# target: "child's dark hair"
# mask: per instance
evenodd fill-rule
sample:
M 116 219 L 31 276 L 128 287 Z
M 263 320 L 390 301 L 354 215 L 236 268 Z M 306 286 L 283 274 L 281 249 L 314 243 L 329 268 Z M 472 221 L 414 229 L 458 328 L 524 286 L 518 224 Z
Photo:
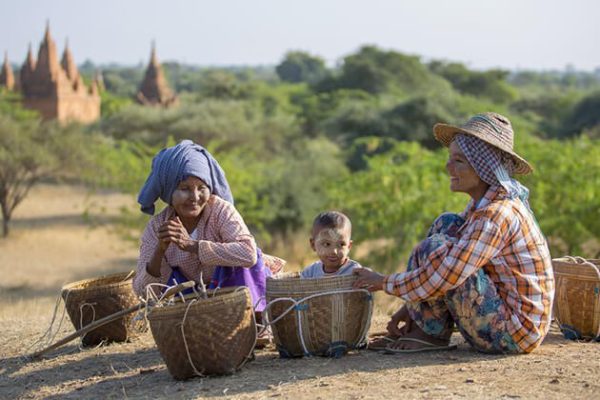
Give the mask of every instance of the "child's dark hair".
M 351 230 L 351 222 L 349 218 L 344 214 L 340 212 L 336 211 L 326 211 L 320 213 L 314 220 L 312 229 L 313 235 L 316 229 L 321 228 L 329 228 L 340 229 L 347 228 Z

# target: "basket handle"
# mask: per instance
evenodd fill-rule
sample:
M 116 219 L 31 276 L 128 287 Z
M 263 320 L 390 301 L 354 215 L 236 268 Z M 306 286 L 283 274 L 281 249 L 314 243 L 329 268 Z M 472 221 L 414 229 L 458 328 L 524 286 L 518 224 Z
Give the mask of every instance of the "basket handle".
M 190 288 L 194 287 L 195 283 L 194 281 L 188 281 L 169 287 L 168 288 L 163 294 L 161 298 L 162 299 L 166 299 L 176 294 L 189 288 Z
M 596 274 L 599 280 L 600 280 L 600 272 L 597 266 L 584 258 L 579 256 L 565 256 L 564 258 L 570 261 L 580 265 L 585 265 L 591 268 Z

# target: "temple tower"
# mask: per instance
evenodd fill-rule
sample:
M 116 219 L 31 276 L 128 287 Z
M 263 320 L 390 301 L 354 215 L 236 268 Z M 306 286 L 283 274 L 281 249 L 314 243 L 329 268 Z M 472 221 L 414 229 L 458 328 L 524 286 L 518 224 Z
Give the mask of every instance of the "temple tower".
M 50 34 L 49 24 L 47 25 L 43 40 L 39 48 L 37 61 L 33 59 L 30 45 L 26 60 L 21 70 L 20 81 L 25 107 L 39 111 L 44 119 L 57 119 L 62 122 L 69 121 L 76 121 L 87 123 L 97 120 L 100 115 L 100 98 L 97 91 L 93 88 L 87 89 L 79 73 L 70 50 L 66 45 L 60 64 L 58 57 L 56 45 Z
M 178 104 L 178 98 L 172 92 L 168 85 L 163 73 L 162 68 L 157 58 L 155 46 L 153 42 L 150 59 L 143 81 L 140 86 L 139 91 L 136 96 L 136 100 L 141 104 L 145 105 L 165 107 L 166 108 L 174 106 Z
M 15 86 L 15 82 L 14 75 L 12 68 L 9 62 L 7 53 L 5 51 L 4 60 L 0 74 L 0 87 L 3 87 L 10 91 L 14 90 Z

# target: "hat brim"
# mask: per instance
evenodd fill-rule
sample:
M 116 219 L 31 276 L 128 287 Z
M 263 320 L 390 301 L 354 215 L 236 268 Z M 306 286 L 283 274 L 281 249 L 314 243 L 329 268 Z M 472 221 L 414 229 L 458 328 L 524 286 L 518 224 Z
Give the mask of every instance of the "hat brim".
M 457 134 L 466 134 L 477 138 L 493 146 L 510 155 L 513 159 L 515 163 L 515 167 L 514 174 L 526 175 L 534 171 L 533 170 L 532 166 L 523 158 L 513 151 L 499 147 L 496 143 L 491 142 L 484 137 L 475 133 L 456 126 L 440 123 L 434 125 L 433 130 L 435 139 L 447 147 L 449 146 Z

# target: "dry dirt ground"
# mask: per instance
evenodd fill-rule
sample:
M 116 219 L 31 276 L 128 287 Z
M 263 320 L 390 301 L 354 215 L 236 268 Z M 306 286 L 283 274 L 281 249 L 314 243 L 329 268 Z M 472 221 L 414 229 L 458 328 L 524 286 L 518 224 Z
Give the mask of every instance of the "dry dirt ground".
M 0 242 L 0 399 L 109 398 L 169 398 L 180 399 L 203 398 L 349 398 L 354 399 L 411 398 L 525 398 L 600 398 L 600 343 L 578 343 L 565 340 L 554 327 L 543 345 L 533 354 L 522 356 L 484 355 L 471 350 L 456 333 L 452 340 L 460 346 L 454 351 L 391 356 L 368 351 L 354 352 L 340 359 L 315 358 L 282 359 L 271 349 L 256 351 L 256 359 L 234 375 L 214 378 L 197 378 L 182 382 L 172 380 L 148 332 L 129 342 L 90 349 L 80 349 L 77 341 L 65 346 L 36 362 L 29 362 L 23 357 L 48 327 L 61 286 L 68 282 L 131 269 L 135 265 L 136 247 L 130 243 L 123 242 L 111 228 L 111 219 L 122 205 L 132 205 L 130 198 L 115 194 L 96 194 L 89 197 L 81 187 L 43 185 L 36 188 L 17 210 L 14 220 L 12 236 Z M 372 329 L 379 332 L 385 324 L 386 316 L 398 304 L 379 294 Z M 101 223 L 92 227 L 82 213 L 86 210 L 102 210 L 94 220 Z M 56 338 L 63 337 L 74 330 L 66 319 Z

